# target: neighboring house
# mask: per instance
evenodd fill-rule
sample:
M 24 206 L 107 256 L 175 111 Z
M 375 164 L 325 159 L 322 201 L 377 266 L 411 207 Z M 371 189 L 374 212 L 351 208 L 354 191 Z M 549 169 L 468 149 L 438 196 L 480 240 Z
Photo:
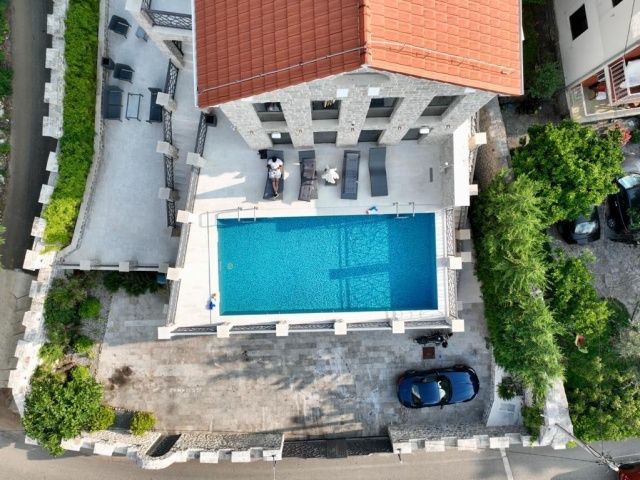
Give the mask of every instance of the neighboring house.
M 640 114 L 640 3 L 633 0 L 555 0 L 554 3 L 567 96 L 572 118 L 580 122 L 590 122 L 637 115 Z
M 461 265 L 455 260 L 454 211 L 469 204 L 469 197 L 475 190 L 470 184 L 470 153 L 476 145 L 470 140 L 469 118 L 497 94 L 522 95 L 520 1 L 469 1 L 301 0 L 194 1 L 193 23 L 189 12 L 168 13 L 170 5 L 158 0 L 128 0 L 126 8 L 165 55 L 178 66 L 194 70 L 196 106 L 204 112 L 218 114 L 219 127 L 234 131 L 224 136 L 212 131 L 215 138 L 204 150 L 198 165 L 194 207 L 188 211 L 208 226 L 216 211 L 231 210 L 259 216 L 292 216 L 283 210 L 293 208 L 298 216 L 328 215 L 317 209 L 332 209 L 330 215 L 362 213 L 375 202 L 363 191 L 358 200 L 342 200 L 328 189 L 312 204 L 296 201 L 297 193 L 278 205 L 253 198 L 257 149 L 284 148 L 289 178 L 295 177 L 296 151 L 315 148 L 331 162 L 341 162 L 342 148 L 367 150 L 373 146 L 388 146 L 389 196 L 378 204 L 387 214 L 401 206 L 436 215 L 436 239 L 438 307 L 430 312 L 419 311 L 401 317 L 404 322 L 440 321 L 457 330 L 464 327 L 457 315 L 455 271 Z M 206 228 L 215 237 L 206 239 L 183 225 L 181 253 L 169 277 L 174 280 L 169 308 L 169 326 L 159 332 L 163 339 L 181 333 L 212 332 L 225 337 L 237 327 L 263 326 L 266 330 L 286 335 L 286 324 L 307 325 L 321 323 L 338 332 L 335 323 L 372 321 L 403 332 L 404 324 L 388 312 L 372 312 L 238 316 L 229 317 L 203 309 L 207 295 L 219 290 L 217 232 Z

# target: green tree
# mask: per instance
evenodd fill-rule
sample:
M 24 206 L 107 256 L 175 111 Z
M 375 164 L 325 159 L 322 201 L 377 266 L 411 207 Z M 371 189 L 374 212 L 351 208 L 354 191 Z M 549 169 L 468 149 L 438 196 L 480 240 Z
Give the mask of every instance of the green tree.
M 530 142 L 517 148 L 512 159 L 515 176 L 527 174 L 531 179 L 538 181 L 541 189 L 539 195 L 543 202 L 541 206 L 544 212 L 543 221 L 547 226 L 564 219 L 573 219 L 588 212 L 591 205 L 598 205 L 610 194 L 617 191 L 612 179 L 622 174 L 621 163 L 624 159 L 620 144 L 620 131 L 611 131 L 602 136 L 598 135 L 593 129 L 565 119 L 559 126 L 548 125 L 534 125 L 528 129 Z
M 53 455 L 60 455 L 64 453 L 64 449 L 59 445 L 62 440 L 74 438 L 83 430 L 89 429 L 99 410 L 103 392 L 103 386 L 92 378 L 85 367 L 75 367 L 64 375 L 56 375 L 41 371 L 35 373 L 31 381 L 30 391 L 25 399 L 25 414 L 22 422 L 27 435 L 36 440 Z
M 558 63 L 559 62 L 552 61 L 542 63 L 536 66 L 533 72 L 533 76 L 529 84 L 529 93 L 532 98 L 548 99 L 552 97 L 555 92 L 562 86 L 562 77 Z

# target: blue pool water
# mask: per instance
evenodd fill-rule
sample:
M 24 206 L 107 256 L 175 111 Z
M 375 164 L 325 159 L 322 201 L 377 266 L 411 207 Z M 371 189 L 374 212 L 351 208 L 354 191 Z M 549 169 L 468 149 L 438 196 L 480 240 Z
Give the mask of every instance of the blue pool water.
M 437 309 L 437 294 L 434 219 L 434 214 L 418 214 L 414 217 L 397 219 L 394 215 L 323 216 L 315 217 L 270 218 L 241 222 L 234 219 L 218 220 L 219 249 L 220 313 L 224 315 L 401 310 Z

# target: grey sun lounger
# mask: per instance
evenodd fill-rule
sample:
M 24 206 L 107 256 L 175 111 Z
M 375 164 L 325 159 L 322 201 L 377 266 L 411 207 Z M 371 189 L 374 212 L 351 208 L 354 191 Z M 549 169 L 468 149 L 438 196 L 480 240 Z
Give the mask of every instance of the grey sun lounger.
M 151 100 L 150 104 L 149 119 L 146 121 L 150 123 L 157 122 L 162 122 L 163 118 L 162 117 L 163 106 L 156 104 L 157 94 L 162 91 L 160 88 L 151 88 L 150 86 L 149 90 L 151 93 Z
M 267 171 L 267 175 L 265 187 L 263 197 L 263 199 L 268 200 L 274 200 L 274 191 L 271 180 L 268 175 L 268 169 L 266 169 L 266 164 L 263 165 Z M 281 159 L 284 165 L 284 152 L 280 150 L 267 150 L 267 160 L 272 157 L 277 157 Z M 282 195 L 284 188 L 284 166 L 283 167 L 283 174 L 279 181 L 278 189 L 278 193 Z M 281 199 L 283 197 L 277 197 Z
M 385 161 L 386 163 L 386 147 L 378 147 L 369 149 L 369 168 L 371 187 L 371 197 L 384 196 L 388 196 L 388 190 L 386 170 Z
M 308 202 L 314 199 L 318 199 L 317 177 L 316 168 L 315 150 L 310 150 L 308 151 L 300 151 L 299 154 L 300 164 L 301 184 L 299 194 L 299 200 Z
M 357 199 L 358 191 L 359 168 L 360 156 L 360 151 L 350 151 L 346 150 L 344 153 L 343 167 L 341 199 L 350 199 L 354 200 Z
M 132 83 L 132 79 L 134 71 L 130 66 L 126 64 L 116 63 L 114 68 L 114 72 L 113 74 L 114 78 Z

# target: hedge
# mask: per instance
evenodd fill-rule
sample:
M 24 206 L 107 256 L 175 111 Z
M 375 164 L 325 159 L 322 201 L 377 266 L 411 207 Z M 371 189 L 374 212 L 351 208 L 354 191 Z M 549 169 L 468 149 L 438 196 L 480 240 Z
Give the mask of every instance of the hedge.
M 44 234 L 44 240 L 50 248 L 59 249 L 69 244 L 72 238 L 75 225 L 84 194 L 87 177 L 93 160 L 95 130 L 94 126 L 96 87 L 96 69 L 98 40 L 99 4 L 98 0 L 70 0 L 67 14 L 65 40 L 65 59 L 67 66 L 65 77 L 65 95 L 63 103 L 63 135 L 60 140 L 59 173 L 57 184 L 48 206 L 43 214 L 47 222 Z

